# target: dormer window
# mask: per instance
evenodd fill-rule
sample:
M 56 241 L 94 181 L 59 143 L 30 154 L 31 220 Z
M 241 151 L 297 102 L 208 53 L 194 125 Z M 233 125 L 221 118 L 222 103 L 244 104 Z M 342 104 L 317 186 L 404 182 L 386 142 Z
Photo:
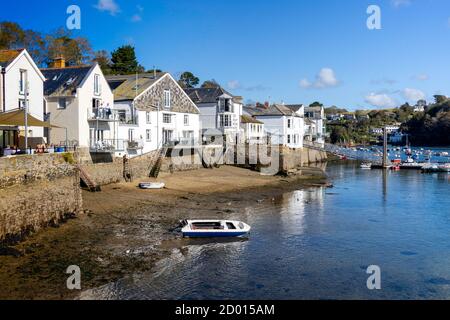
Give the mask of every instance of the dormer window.
M 164 90 L 164 107 L 166 108 L 170 108 L 171 106 L 171 91 L 169 90 Z
M 229 113 L 233 112 L 232 100 L 230 99 L 220 99 L 219 103 L 221 108 L 222 112 Z

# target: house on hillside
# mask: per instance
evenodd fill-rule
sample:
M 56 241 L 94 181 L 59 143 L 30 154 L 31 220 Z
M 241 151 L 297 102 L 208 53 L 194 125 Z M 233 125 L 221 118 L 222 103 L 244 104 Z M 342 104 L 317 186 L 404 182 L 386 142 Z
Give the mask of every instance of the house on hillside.
M 125 153 L 131 156 L 147 153 L 167 146 L 179 145 L 186 146 L 195 146 L 199 140 L 199 110 L 195 104 L 169 73 L 157 73 L 155 74 L 124 75 L 107 76 L 107 80 L 114 94 L 114 111 L 118 116 L 119 121 L 118 130 L 119 139 L 125 141 Z
M 119 143 L 117 132 L 118 128 L 116 115 L 112 110 L 114 102 L 113 94 L 98 64 L 70 67 L 66 67 L 64 59 L 60 58 L 49 68 L 41 70 L 46 78 L 44 88 L 48 117 L 51 123 L 61 128 L 50 129 L 47 135 L 49 143 L 56 145 L 75 146 L 87 152 L 94 153 L 114 153 L 123 149 L 123 143 Z
M 291 148 L 303 148 L 303 138 L 304 132 L 303 119 L 298 113 L 283 105 L 279 104 L 270 105 L 266 104 L 265 106 L 260 105 L 253 107 L 244 107 L 244 112 L 256 119 L 264 123 L 266 133 L 270 142 L 274 145 L 282 145 Z
M 200 111 L 200 116 L 201 130 L 203 135 L 206 131 L 217 131 L 224 135 L 228 143 L 237 143 L 242 142 L 245 133 L 241 127 L 241 117 L 243 114 L 243 110 L 242 97 L 234 96 L 219 86 L 211 88 L 193 88 L 185 89 L 186 92 L 192 100 L 197 106 Z
M 29 123 L 39 124 L 44 121 L 44 82 L 45 78 L 25 48 L 18 50 L 0 50 L 0 148 L 2 151 L 9 146 L 12 147 L 24 148 L 25 144 L 25 126 L 24 113 L 25 105 L 27 102 Z M 28 146 L 34 147 L 38 144 L 45 143 L 44 132 L 43 126 L 28 126 Z M 23 116 L 19 115 L 23 112 Z
M 265 137 L 266 137 L 264 123 L 248 115 L 241 115 L 241 128 L 244 130 L 245 142 L 251 144 L 261 144 L 266 142 Z

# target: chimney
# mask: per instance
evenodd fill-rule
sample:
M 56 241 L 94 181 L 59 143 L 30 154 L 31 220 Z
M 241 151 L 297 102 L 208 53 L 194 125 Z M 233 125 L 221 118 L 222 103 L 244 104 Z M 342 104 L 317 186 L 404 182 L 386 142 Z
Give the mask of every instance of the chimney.
M 66 61 L 64 57 L 62 56 L 57 56 L 52 62 L 50 66 L 51 68 L 55 68 L 62 69 L 66 67 Z
M 269 102 L 266 101 L 264 104 L 264 107 L 267 109 L 269 109 L 270 105 Z

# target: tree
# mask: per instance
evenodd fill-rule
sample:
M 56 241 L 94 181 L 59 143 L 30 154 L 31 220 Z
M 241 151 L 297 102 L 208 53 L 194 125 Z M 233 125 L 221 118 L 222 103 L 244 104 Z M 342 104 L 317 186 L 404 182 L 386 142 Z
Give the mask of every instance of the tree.
M 220 85 L 216 80 L 212 79 L 213 80 L 208 80 L 204 82 L 201 86 L 201 88 L 215 88 L 220 87 Z
M 442 95 L 436 95 L 434 96 L 435 100 L 436 105 L 437 104 L 445 102 L 448 98 L 446 96 Z
M 88 40 L 82 37 L 73 38 L 71 32 L 61 28 L 46 37 L 47 53 L 47 64 L 51 64 L 56 58 L 60 57 L 64 58 L 68 66 L 74 66 L 89 63 L 92 59 L 92 48 Z
M 197 86 L 199 84 L 200 80 L 198 77 L 194 76 L 194 74 L 190 72 L 185 72 L 183 73 L 182 73 L 179 80 L 179 84 L 184 88 L 193 88 Z
M 112 63 L 111 68 L 113 73 L 118 74 L 132 74 L 137 72 L 141 73 L 145 70 L 138 62 L 135 51 L 135 48 L 129 45 L 125 45 L 112 52 L 112 60 L 111 58 Z
M 96 52 L 95 52 L 93 61 L 94 63 L 98 63 L 100 67 L 105 75 L 108 75 L 112 73 L 111 62 L 110 56 L 108 52 L 105 50 L 101 50 Z
M 5 21 L 0 23 L 0 49 L 15 49 L 24 48 L 28 51 L 35 61 L 39 66 L 43 65 L 46 59 L 45 45 L 45 41 L 41 34 L 32 30 L 23 30 L 19 24 L 12 22 Z
M 315 101 L 317 102 L 315 102 L 311 104 L 310 103 L 310 107 L 323 107 L 323 104 L 319 102 Z

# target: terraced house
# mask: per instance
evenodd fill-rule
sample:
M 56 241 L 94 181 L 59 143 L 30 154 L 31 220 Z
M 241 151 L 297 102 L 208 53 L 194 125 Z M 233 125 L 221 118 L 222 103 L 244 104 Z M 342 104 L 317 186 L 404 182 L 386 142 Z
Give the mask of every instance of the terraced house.
M 228 143 L 236 143 L 243 142 L 244 138 L 244 131 L 241 127 L 241 117 L 243 114 L 243 110 L 242 97 L 234 96 L 219 86 L 211 88 L 193 88 L 185 89 L 186 92 L 195 103 L 200 111 L 200 120 L 202 133 L 214 131 L 218 131 L 225 136 Z
M 41 70 L 46 78 L 44 89 L 46 100 L 46 106 L 49 122 L 61 128 L 51 128 L 48 133 L 48 142 L 55 145 L 76 146 L 87 153 L 109 152 L 113 153 L 122 148 L 117 139 L 117 120 L 111 109 L 114 102 L 112 93 L 100 68 L 97 64 L 81 66 L 67 67 L 63 58 L 59 58 L 53 64 L 51 68 Z
M 195 104 L 169 73 L 155 73 L 153 74 L 125 75 L 108 76 L 107 80 L 114 94 L 114 111 L 118 116 L 119 121 L 118 132 L 119 140 L 126 141 L 124 153 L 134 156 L 160 149 L 165 146 L 194 146 L 199 140 L 199 110 Z

